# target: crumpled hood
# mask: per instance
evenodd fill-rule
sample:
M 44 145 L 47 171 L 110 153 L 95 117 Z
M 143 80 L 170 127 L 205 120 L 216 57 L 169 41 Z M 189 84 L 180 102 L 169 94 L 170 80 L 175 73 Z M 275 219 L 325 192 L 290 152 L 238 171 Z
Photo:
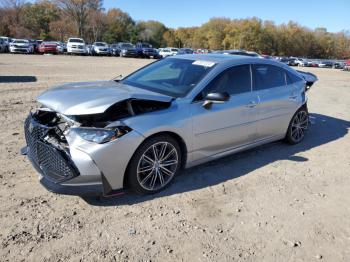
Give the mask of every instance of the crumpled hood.
M 164 102 L 169 102 L 174 98 L 150 91 L 126 85 L 113 81 L 99 81 L 97 82 L 84 82 L 67 84 L 52 88 L 41 94 L 37 99 L 38 102 L 55 111 L 65 115 L 82 115 L 103 113 L 105 111 L 111 106 L 118 102 L 132 98 L 137 99 L 152 100 Z

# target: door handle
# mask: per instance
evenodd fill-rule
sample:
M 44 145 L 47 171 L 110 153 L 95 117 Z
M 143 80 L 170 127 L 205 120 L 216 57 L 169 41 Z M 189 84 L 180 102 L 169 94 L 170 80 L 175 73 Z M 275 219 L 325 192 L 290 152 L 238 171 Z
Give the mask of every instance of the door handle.
M 246 107 L 251 108 L 253 108 L 257 105 L 255 101 L 250 101 L 249 104 L 246 105 Z

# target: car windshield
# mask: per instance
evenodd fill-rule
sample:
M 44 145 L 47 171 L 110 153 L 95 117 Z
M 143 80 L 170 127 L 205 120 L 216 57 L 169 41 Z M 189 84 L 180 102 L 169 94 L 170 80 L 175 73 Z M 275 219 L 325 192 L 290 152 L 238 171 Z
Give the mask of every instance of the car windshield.
M 133 45 L 131 44 L 122 44 L 121 47 L 124 48 L 133 48 Z
M 94 46 L 106 46 L 107 44 L 106 43 L 98 42 L 94 44 L 96 45 Z
M 15 40 L 14 43 L 23 43 L 27 44 L 30 42 L 27 40 Z
M 186 96 L 211 69 L 215 66 L 214 62 L 196 60 L 168 58 L 154 63 L 139 70 L 124 79 L 122 83 L 133 86 L 170 96 L 175 97 L 182 97 Z
M 148 44 L 142 44 L 142 48 L 152 48 L 152 45 Z
M 69 42 L 82 43 L 83 43 L 85 42 L 81 39 L 69 39 Z

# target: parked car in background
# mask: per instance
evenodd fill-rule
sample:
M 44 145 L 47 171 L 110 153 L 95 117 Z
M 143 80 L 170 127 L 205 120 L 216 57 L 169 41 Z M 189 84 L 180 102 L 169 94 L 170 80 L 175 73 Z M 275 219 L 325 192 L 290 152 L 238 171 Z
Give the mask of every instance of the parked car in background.
M 1 38 L 0 39 L 0 53 L 6 52 L 6 45 L 5 41 Z
M 67 53 L 70 54 L 81 54 L 85 55 L 87 53 L 85 41 L 83 39 L 79 38 L 69 38 L 67 42 Z
M 86 50 L 86 55 L 92 55 L 92 45 L 91 44 L 87 44 L 87 42 L 85 46 Z
M 92 44 L 92 55 L 109 55 L 111 54 L 109 45 L 107 43 L 103 42 L 96 42 Z
M 110 49 L 111 55 L 116 56 L 120 56 L 120 50 L 117 43 L 113 44 L 110 45 Z
M 259 55 L 257 53 L 253 52 L 248 52 L 244 50 L 226 50 L 222 51 L 222 54 L 231 55 L 237 55 L 253 57 L 259 57 Z
M 174 55 L 170 48 L 160 48 L 159 51 L 159 56 L 163 58 L 170 56 L 173 56 Z
M 42 54 L 50 53 L 55 54 L 59 53 L 58 46 L 57 42 L 45 41 L 44 41 L 39 45 L 38 50 L 38 52 Z
M 195 52 L 191 49 L 189 48 L 180 48 L 177 53 L 177 55 L 192 54 Z
M 335 69 L 343 69 L 345 64 L 344 62 L 334 62 L 332 68 Z
M 57 45 L 57 50 L 59 54 L 65 53 L 64 52 L 64 43 L 62 42 L 55 42 Z
M 126 42 L 120 42 L 117 44 L 120 51 L 120 54 L 118 54 L 122 57 L 138 57 L 138 52 L 134 45 L 130 43 Z
M 289 65 L 289 58 L 285 57 L 280 57 L 276 60 L 279 61 L 281 63 L 288 65 Z
M 66 84 L 46 91 L 36 99 L 42 106 L 31 112 L 25 121 L 24 126 L 26 145 L 21 151 L 26 154 L 40 175 L 40 182 L 51 191 L 61 193 L 82 195 L 86 194 L 107 195 L 115 194 L 125 187 L 142 194 L 150 194 L 158 192 L 166 188 L 183 167 L 188 168 L 234 153 L 267 143 L 284 139 L 292 145 L 302 142 L 308 131 L 309 119 L 306 94 L 306 78 L 311 86 L 317 79 L 313 74 L 299 72 L 278 62 L 257 58 L 220 55 L 193 55 L 175 56 L 152 63 L 121 80 Z
M 160 56 L 157 51 L 153 48 L 151 44 L 147 43 L 140 42 L 135 45 L 137 52 L 138 56 L 144 58 L 160 58 Z
M 246 52 L 247 51 L 241 50 L 225 50 L 221 52 L 226 55 L 239 55 L 248 56 Z
M 67 43 L 63 42 L 62 41 L 63 53 L 67 53 Z
M 345 61 L 344 65 L 343 70 L 348 71 L 350 71 L 350 59 L 346 61 Z
M 304 60 L 298 62 L 298 66 L 303 67 L 307 67 L 309 63 L 310 62 L 306 59 L 302 59 Z
M 180 49 L 176 48 L 170 47 L 170 49 L 169 47 L 170 51 L 173 55 L 177 55 L 179 50 Z
M 309 61 L 308 64 L 309 67 L 319 67 L 319 63 L 315 61 Z
M 40 44 L 44 41 L 43 40 L 39 40 L 31 39 L 29 41 L 30 43 L 33 47 L 34 53 L 40 53 L 39 48 Z
M 253 51 L 246 51 L 248 57 L 249 56 L 253 57 L 257 57 L 264 58 L 262 56 L 257 53 Z M 270 58 L 271 57 L 267 58 L 270 59 Z
M 305 60 L 306 62 L 306 59 L 300 58 L 294 58 L 294 63 L 296 66 L 305 67 L 306 65 Z
M 9 47 L 11 42 L 12 42 L 12 38 L 3 36 L 0 37 L 2 39 L 5 47 L 5 52 L 10 52 L 10 51 Z
M 321 62 L 317 65 L 321 68 L 332 68 L 333 66 L 333 62 L 329 61 L 323 61 Z
M 32 44 L 31 44 L 29 40 L 25 39 L 14 39 L 10 44 L 10 52 L 13 53 L 23 53 L 30 54 L 34 52 L 34 48 Z

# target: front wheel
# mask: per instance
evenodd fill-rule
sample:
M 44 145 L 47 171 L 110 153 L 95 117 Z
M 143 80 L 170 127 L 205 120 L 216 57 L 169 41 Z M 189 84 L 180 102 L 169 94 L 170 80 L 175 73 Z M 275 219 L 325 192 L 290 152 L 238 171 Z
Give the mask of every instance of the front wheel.
M 286 137 L 286 141 L 291 144 L 295 144 L 299 143 L 303 140 L 308 129 L 309 120 L 309 116 L 308 112 L 306 108 L 300 108 L 294 115 L 291 121 L 287 131 Z
M 176 140 L 170 136 L 166 135 L 161 135 L 152 138 L 143 143 L 137 150 L 131 160 L 128 168 L 127 181 L 129 186 L 134 192 L 142 194 L 151 194 L 156 193 L 164 189 L 173 179 L 178 172 L 181 166 L 181 161 L 182 157 L 180 148 Z

